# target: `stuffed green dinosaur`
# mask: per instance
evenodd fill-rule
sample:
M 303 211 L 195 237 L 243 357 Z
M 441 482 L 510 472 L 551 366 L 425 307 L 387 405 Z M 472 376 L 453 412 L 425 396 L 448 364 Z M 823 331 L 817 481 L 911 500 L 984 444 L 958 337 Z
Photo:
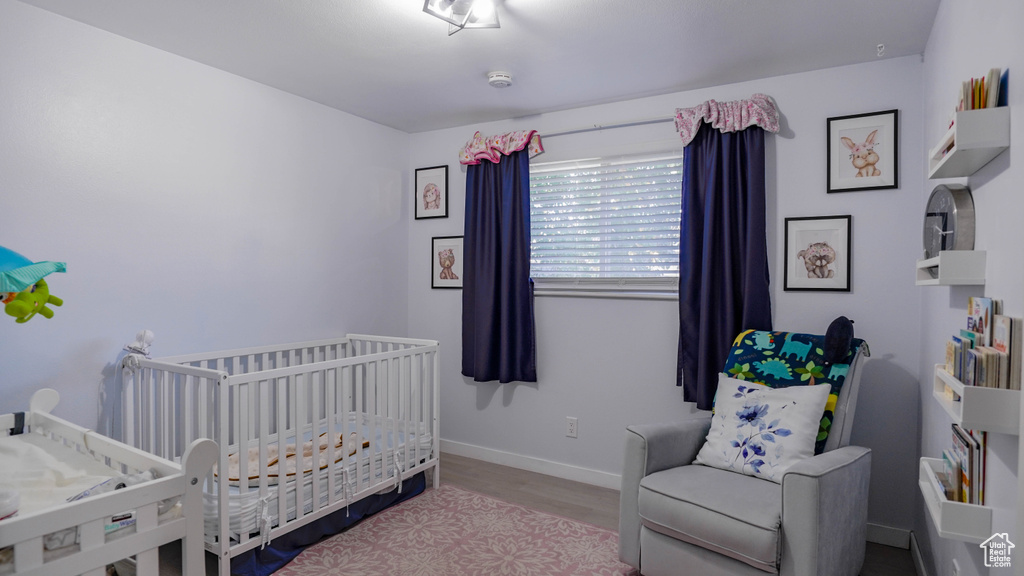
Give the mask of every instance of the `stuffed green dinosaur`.
M 37 314 L 50 318 L 55 314 L 47 305 L 59 306 L 63 305 L 63 300 L 50 294 L 48 285 L 42 278 L 54 272 L 63 272 L 67 269 L 65 263 L 48 261 L 33 263 L 22 255 L 0 245 L 0 302 L 4 307 L 5 313 L 16 318 L 16 323 L 25 323 Z

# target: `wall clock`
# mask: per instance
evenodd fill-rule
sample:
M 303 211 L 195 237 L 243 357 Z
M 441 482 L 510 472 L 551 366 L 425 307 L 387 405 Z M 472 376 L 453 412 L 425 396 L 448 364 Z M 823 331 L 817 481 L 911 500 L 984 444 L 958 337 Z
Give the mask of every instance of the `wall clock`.
M 938 186 L 933 190 L 927 203 L 923 221 L 923 242 L 926 259 L 937 257 L 940 251 L 949 250 L 973 250 L 975 235 L 975 213 L 973 199 L 969 187 L 951 184 L 943 184 Z M 933 274 L 938 274 L 936 269 Z

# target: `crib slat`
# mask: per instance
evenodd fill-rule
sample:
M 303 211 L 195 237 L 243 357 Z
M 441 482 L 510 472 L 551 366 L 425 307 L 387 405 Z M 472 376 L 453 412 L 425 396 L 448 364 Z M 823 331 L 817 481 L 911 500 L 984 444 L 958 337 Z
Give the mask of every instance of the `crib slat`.
M 14 544 L 14 554 L 15 572 L 23 572 L 43 565 L 43 547 L 42 536 L 20 542 Z
M 287 463 L 284 457 L 287 445 L 288 421 L 287 411 L 288 405 L 288 384 L 291 377 L 284 377 L 276 379 L 277 392 L 278 452 L 280 459 L 278 466 L 277 498 L 278 502 L 278 516 L 280 524 L 284 524 L 287 518 L 287 507 L 285 486 L 287 481 Z M 277 366 L 281 366 L 281 356 L 279 352 Z
M 311 472 L 312 476 L 311 497 L 312 504 L 310 513 L 314 514 L 319 511 L 320 507 L 321 484 L 320 463 L 319 435 L 320 410 L 321 406 L 320 395 L 322 376 L 320 371 L 308 373 L 310 392 L 310 410 L 312 453 Z M 334 442 L 329 433 L 327 437 L 328 446 L 333 447 Z
M 153 548 L 141 552 L 136 555 L 136 570 L 137 574 L 157 574 L 159 569 L 158 552 L 158 548 Z M 136 527 L 138 533 L 143 533 L 154 529 L 158 526 L 157 508 L 156 503 L 141 507 L 137 512 Z

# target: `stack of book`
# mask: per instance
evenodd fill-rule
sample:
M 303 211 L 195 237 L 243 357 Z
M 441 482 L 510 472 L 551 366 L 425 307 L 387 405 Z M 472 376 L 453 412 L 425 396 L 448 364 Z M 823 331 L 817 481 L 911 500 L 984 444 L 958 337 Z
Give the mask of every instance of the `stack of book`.
M 991 68 L 987 75 L 980 78 L 972 78 L 962 83 L 957 110 L 960 111 L 1005 106 L 1007 101 L 1006 94 L 1008 79 L 1008 70 L 1002 71 L 998 68 Z
M 936 476 L 947 499 L 964 503 L 984 505 L 984 495 L 987 433 L 983 432 L 966 430 L 954 423 L 952 427 L 952 442 L 950 448 L 943 451 L 944 471 Z
M 1001 301 L 983 297 L 971 297 L 968 304 L 967 328 L 949 339 L 946 349 L 946 370 L 965 385 L 1016 390 L 1021 390 L 1021 379 L 1022 319 L 1001 315 Z

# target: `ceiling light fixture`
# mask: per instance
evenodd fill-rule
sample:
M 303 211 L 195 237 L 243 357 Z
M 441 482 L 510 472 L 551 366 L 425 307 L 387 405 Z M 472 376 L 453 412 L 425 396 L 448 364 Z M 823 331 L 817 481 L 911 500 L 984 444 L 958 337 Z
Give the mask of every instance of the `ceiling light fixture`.
M 492 0 L 425 0 L 423 11 L 449 23 L 449 36 L 465 28 L 500 28 L 497 11 Z

